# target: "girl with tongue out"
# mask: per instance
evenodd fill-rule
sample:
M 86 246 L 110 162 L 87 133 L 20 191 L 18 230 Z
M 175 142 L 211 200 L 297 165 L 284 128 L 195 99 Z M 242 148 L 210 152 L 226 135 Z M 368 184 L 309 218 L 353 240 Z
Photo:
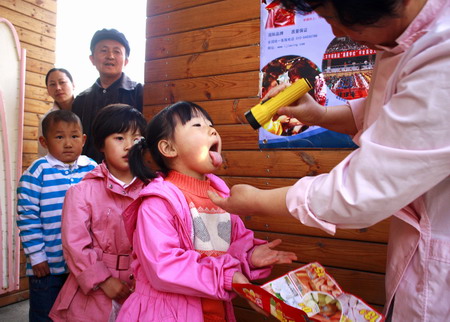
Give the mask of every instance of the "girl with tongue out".
M 123 214 L 127 234 L 133 246 L 136 289 L 121 308 L 117 321 L 235 321 L 231 300 L 235 295 L 231 283 L 246 283 L 251 280 L 267 277 L 270 273 L 269 265 L 288 263 L 297 258 L 294 253 L 273 250 L 282 241 L 276 240 L 269 243 L 254 238 L 252 231 L 248 230 L 238 216 L 230 214 L 216 206 L 210 200 L 206 191 L 210 190 L 223 196 L 228 196 L 229 190 L 223 181 L 210 173 L 221 165 L 221 140 L 208 113 L 198 105 L 188 102 L 178 102 L 162 110 L 149 123 L 143 140 L 133 147 L 129 155 L 130 169 L 135 176 L 149 183 Z M 148 149 L 161 172 L 155 172 L 146 165 L 144 155 Z

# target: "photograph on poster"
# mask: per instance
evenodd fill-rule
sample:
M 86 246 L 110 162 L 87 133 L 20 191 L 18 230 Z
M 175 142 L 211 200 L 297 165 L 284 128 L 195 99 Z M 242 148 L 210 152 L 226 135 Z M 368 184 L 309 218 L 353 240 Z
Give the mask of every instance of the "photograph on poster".
M 340 105 L 349 100 L 366 97 L 368 93 L 376 52 L 345 37 L 336 38 L 333 34 L 329 25 L 315 13 L 301 14 L 284 9 L 278 0 L 261 0 L 261 42 L 260 65 L 260 98 L 264 97 L 271 88 L 284 83 L 291 84 L 299 78 L 307 78 L 313 87 L 309 93 L 317 102 L 324 106 Z M 318 126 L 308 126 L 303 124 L 296 119 L 283 115 L 276 115 L 267 123 L 259 129 L 259 148 L 353 148 L 357 147 L 348 135 L 327 130 Z
M 369 48 L 363 45 L 358 44 L 346 37 L 334 38 L 327 48 L 323 57 L 322 68 L 325 81 L 331 92 L 340 97 L 349 100 L 366 97 L 368 93 L 369 85 L 372 75 L 373 66 L 375 59 L 375 50 Z

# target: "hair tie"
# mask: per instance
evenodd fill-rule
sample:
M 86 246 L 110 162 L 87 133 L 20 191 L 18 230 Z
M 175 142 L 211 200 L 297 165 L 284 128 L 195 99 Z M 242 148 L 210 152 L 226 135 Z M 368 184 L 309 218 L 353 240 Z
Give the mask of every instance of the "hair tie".
M 138 145 L 137 144 L 141 145 L 141 148 L 146 148 L 147 144 L 146 146 L 146 141 L 144 137 L 141 137 L 134 140 L 134 145 Z

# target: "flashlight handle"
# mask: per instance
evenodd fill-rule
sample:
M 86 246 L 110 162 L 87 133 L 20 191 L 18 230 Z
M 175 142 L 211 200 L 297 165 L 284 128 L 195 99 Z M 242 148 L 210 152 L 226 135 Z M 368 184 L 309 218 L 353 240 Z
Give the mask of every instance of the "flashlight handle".
M 256 105 L 244 114 L 251 125 L 254 129 L 257 129 L 265 124 L 270 121 L 275 114 L 279 108 L 292 104 L 302 96 L 312 89 L 310 82 L 305 78 L 301 78 L 295 82 L 290 86 L 286 88 L 275 96 L 266 101 Z

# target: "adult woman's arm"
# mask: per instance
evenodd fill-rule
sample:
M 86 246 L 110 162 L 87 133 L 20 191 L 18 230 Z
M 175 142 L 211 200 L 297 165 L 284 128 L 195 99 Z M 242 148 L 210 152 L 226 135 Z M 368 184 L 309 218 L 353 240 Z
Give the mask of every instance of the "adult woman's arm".
M 238 184 L 230 188 L 230 196 L 227 198 L 223 198 L 212 192 L 208 191 L 209 197 L 215 204 L 231 213 L 242 215 L 246 215 L 257 214 L 264 215 L 291 216 L 286 205 L 286 194 L 290 187 L 285 187 L 267 190 L 259 189 L 250 185 L 244 184 Z

